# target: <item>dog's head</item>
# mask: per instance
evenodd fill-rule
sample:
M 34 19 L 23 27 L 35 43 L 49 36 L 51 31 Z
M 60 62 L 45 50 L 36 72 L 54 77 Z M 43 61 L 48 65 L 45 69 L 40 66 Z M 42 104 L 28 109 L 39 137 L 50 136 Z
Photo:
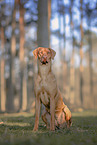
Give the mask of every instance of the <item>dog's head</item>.
M 37 48 L 33 51 L 33 55 L 34 55 L 36 59 L 37 57 L 40 61 L 42 65 L 44 65 L 48 63 L 51 59 L 55 59 L 54 58 L 56 54 L 56 53 L 53 49 L 49 48 L 37 47 L 39 48 Z

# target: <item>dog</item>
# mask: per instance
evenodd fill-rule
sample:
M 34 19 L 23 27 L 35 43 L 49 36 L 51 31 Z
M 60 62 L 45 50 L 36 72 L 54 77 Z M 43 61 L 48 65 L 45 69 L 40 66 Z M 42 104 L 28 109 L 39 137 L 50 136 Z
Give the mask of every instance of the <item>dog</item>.
M 51 65 L 51 60 L 55 58 L 56 53 L 53 49 L 49 48 L 38 47 L 38 48 L 33 51 L 33 54 L 36 59 L 38 58 L 37 62 L 38 66 L 38 73 L 35 77 L 34 84 L 35 100 L 36 104 L 35 111 L 35 122 L 33 131 L 37 131 L 38 130 L 39 120 L 40 113 L 41 103 L 45 106 L 43 110 L 42 111 L 42 119 L 45 123 L 47 128 L 48 128 L 52 131 L 53 131 L 58 128 L 62 128 L 65 126 L 70 127 L 72 122 L 71 119 L 71 113 L 68 107 L 64 104 L 63 99 L 61 95 L 60 91 L 57 85 L 56 79 L 53 73 L 52 74 Z

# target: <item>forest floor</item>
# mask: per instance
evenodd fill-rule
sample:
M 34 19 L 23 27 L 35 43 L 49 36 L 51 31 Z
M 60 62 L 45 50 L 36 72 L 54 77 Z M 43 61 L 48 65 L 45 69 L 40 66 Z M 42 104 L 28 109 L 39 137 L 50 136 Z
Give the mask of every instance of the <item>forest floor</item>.
M 42 145 L 84 145 L 97 145 L 97 110 L 95 111 L 88 111 L 72 113 L 72 125 L 70 129 L 57 130 L 54 132 L 47 130 L 43 123 L 41 119 L 40 120 L 39 130 L 37 132 L 33 132 L 34 121 L 35 119 L 32 115 L 31 113 L 27 113 L 11 114 L 0 114 L 0 118 L 4 123 L 5 124 L 0 124 L 0 145 Z

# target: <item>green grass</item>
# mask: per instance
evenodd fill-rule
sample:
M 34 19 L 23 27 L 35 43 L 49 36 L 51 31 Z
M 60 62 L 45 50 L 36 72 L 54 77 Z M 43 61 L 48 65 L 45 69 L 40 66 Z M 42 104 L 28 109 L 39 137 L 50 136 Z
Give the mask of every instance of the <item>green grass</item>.
M 57 130 L 54 132 L 47 130 L 43 123 L 41 119 L 40 120 L 39 130 L 37 132 L 33 132 L 34 120 L 34 118 L 31 113 L 26 113 L 12 114 L 8 114 L 0 115 L 0 120 L 1 118 L 3 122 L 4 120 L 4 124 L 0 125 L 0 145 L 42 145 L 97 145 L 97 111 L 84 111 L 86 112 L 76 113 L 72 113 L 72 121 L 73 123 L 71 128 L 69 129 Z

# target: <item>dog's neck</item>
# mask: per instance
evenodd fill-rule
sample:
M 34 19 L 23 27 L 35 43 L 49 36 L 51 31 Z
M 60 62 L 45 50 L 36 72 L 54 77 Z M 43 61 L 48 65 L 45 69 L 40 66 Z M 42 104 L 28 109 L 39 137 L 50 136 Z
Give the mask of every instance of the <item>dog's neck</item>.
M 48 76 L 48 75 L 51 71 L 51 61 L 47 62 L 49 63 L 45 65 L 41 65 L 41 63 L 38 58 L 38 74 L 42 77 L 40 78 L 44 78 Z

